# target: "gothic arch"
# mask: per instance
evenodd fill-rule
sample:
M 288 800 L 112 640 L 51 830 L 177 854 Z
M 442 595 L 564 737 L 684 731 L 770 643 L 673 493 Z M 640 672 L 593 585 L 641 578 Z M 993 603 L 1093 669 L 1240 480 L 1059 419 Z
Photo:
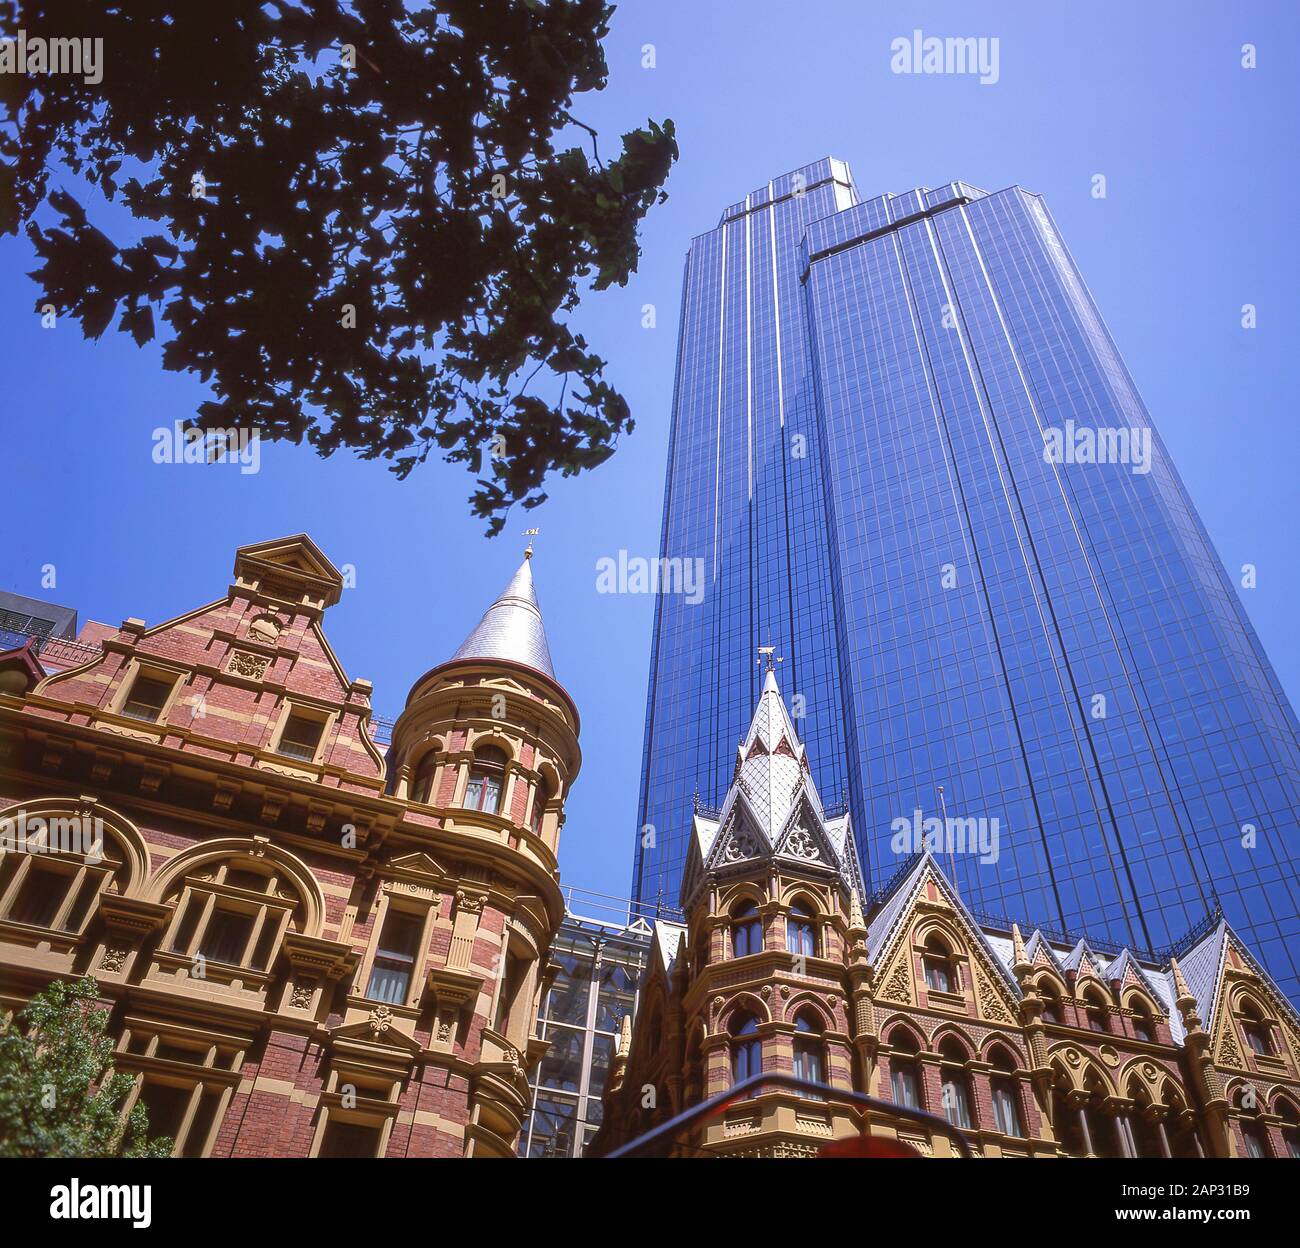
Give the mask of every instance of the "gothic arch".
M 736 907 L 743 902 L 750 901 L 760 908 L 767 904 L 768 898 L 761 886 L 750 881 L 746 880 L 735 883 L 719 897 L 719 915 L 729 918 Z
M 171 886 L 191 871 L 208 862 L 223 861 L 249 856 L 272 862 L 296 888 L 302 901 L 304 911 L 301 933 L 308 936 L 321 936 L 325 910 L 323 893 L 313 874 L 302 860 L 280 847 L 248 838 L 231 837 L 202 842 L 174 856 L 154 874 L 143 894 L 147 900 L 162 902 Z
M 484 748 L 489 747 L 498 749 L 505 755 L 507 769 L 518 760 L 518 751 L 514 742 L 499 729 L 490 728 L 478 731 L 471 730 L 466 747 L 470 752 L 476 754 Z
M 897 1047 L 896 1038 L 900 1032 L 906 1033 L 915 1044 L 918 1051 L 924 1051 L 929 1048 L 928 1039 L 915 1022 L 906 1015 L 900 1013 L 892 1015 L 880 1026 L 879 1033 L 884 1043 L 891 1048 Z
M 67 797 L 50 797 L 14 803 L 0 810 L 0 820 L 17 820 L 20 814 L 47 820 L 63 817 L 74 818 L 89 813 L 90 818 L 102 820 L 104 830 L 114 837 L 123 849 L 125 877 L 118 886 L 118 892 L 125 896 L 141 896 L 151 869 L 148 847 L 135 824 L 117 811 L 97 800 L 86 801 Z
M 952 1023 L 945 1022 L 938 1027 L 931 1038 L 930 1047 L 937 1052 L 943 1043 L 948 1040 L 955 1042 L 963 1050 L 963 1061 L 969 1061 L 977 1054 L 977 1046 L 968 1035 Z
M 1147 1057 L 1138 1056 L 1131 1059 L 1116 1073 L 1115 1080 L 1116 1086 L 1126 1092 L 1136 1085 L 1155 1105 L 1168 1105 L 1167 1094 L 1169 1084 L 1173 1081 L 1167 1070 Z M 1154 1078 L 1148 1078 L 1144 1071 L 1146 1066 L 1153 1066 L 1156 1072 Z
M 979 1052 L 980 1061 L 993 1063 L 997 1050 L 1001 1049 L 1007 1056 L 1016 1070 L 1029 1070 L 1029 1065 L 1027 1059 L 1018 1046 L 1005 1036 L 996 1033 L 986 1037 Z
M 767 1006 L 757 994 L 746 992 L 739 993 L 726 1002 L 720 1009 L 718 1015 L 718 1033 L 726 1035 L 732 1020 L 736 1014 L 742 1012 L 751 1014 L 757 1019 L 760 1026 L 772 1021 L 771 1014 Z
M 784 1008 L 784 1022 L 793 1023 L 797 1015 L 802 1012 L 808 1012 L 817 1015 L 822 1032 L 835 1029 L 835 1020 L 832 1013 L 811 990 L 792 997 Z
M 1068 987 L 1063 979 L 1053 970 L 1046 967 L 1042 967 L 1033 973 L 1030 986 L 1041 993 L 1043 982 L 1049 983 L 1059 998 L 1063 1000 L 1067 999 L 1070 995 Z
M 924 947 L 936 936 L 947 948 L 949 955 L 968 959 L 971 957 L 970 942 L 957 928 L 953 922 L 945 917 L 934 915 L 926 915 L 916 920 L 911 932 L 911 944 L 915 947 Z
M 1097 1081 L 1106 1097 L 1116 1095 L 1115 1085 L 1101 1064 L 1072 1042 L 1067 1042 L 1053 1049 L 1048 1056 L 1048 1063 L 1055 1073 L 1063 1077 L 1066 1084 L 1074 1091 L 1084 1091 L 1090 1077 Z M 1070 1052 L 1078 1055 L 1079 1061 L 1071 1062 L 1067 1056 Z
M 1264 1102 L 1270 1106 L 1270 1112 L 1275 1115 L 1280 1115 L 1284 1105 L 1288 1107 L 1300 1123 L 1300 1094 L 1293 1088 L 1277 1084 L 1269 1093 Z
M 788 908 L 801 901 L 808 905 L 817 919 L 824 920 L 829 916 L 829 911 L 825 897 L 817 890 L 813 889 L 806 884 L 801 882 L 788 887 L 781 896 L 781 903 Z
M 1146 990 L 1137 985 L 1131 985 L 1121 990 L 1120 1003 L 1123 1008 L 1134 1009 L 1134 1004 L 1135 999 L 1155 1018 L 1165 1017 L 1165 1010 Z

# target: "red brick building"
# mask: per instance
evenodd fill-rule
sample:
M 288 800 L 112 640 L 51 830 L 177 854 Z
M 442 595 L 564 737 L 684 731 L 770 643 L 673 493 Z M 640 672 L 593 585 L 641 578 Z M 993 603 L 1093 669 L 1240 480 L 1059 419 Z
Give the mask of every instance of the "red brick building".
M 1216 915 L 1164 960 L 1094 949 L 1086 942 L 980 922 L 967 910 L 929 846 L 904 861 L 891 884 L 865 902 L 849 817 L 824 811 L 805 754 L 770 671 L 752 723 L 737 753 L 735 777 L 719 812 L 697 811 L 682 893 L 683 924 L 658 922 L 633 1028 L 628 1018 L 606 1095 L 605 1122 L 592 1150 L 607 1153 L 756 1072 L 783 1072 L 945 1117 L 981 1156 L 1300 1156 L 1300 1018 L 1232 930 Z M 814 1156 L 827 1141 L 864 1132 L 898 1139 L 925 1156 L 954 1152 L 951 1133 L 877 1108 L 771 1085 L 671 1135 L 671 1156 Z
M 342 593 L 343 577 L 306 535 L 240 548 L 225 594 L 154 627 L 130 618 L 117 631 L 93 624 L 43 672 L 22 654 L 0 663 L 0 1007 L 12 1011 L 52 979 L 93 975 L 110 1010 L 119 1068 L 139 1074 L 137 1094 L 150 1108 L 152 1133 L 174 1136 L 177 1154 L 210 1156 L 320 1155 L 475 1156 L 511 1154 L 528 1101 L 527 1072 L 541 1052 L 533 1033 L 549 943 L 563 915 L 556 854 L 565 800 L 579 768 L 578 713 L 553 671 L 528 559 L 458 652 L 414 683 L 385 758 L 372 739 L 369 682 L 348 677 L 326 638 L 323 618 Z

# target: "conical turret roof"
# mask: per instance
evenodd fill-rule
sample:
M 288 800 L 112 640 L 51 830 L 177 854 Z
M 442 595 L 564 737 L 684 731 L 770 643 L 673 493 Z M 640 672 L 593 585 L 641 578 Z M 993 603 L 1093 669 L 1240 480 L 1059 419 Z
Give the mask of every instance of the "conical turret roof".
M 499 598 L 491 605 L 452 657 L 452 662 L 469 659 L 504 660 L 533 669 L 556 681 L 543 621 L 535 593 L 529 552 Z

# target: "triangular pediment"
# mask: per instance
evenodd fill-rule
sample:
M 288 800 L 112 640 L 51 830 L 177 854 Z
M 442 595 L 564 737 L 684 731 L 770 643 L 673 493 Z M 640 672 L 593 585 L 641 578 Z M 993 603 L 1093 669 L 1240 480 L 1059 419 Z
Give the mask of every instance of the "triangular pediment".
M 388 865 L 395 872 L 420 876 L 427 876 L 445 879 L 447 873 L 441 864 L 424 851 L 415 851 L 392 859 Z

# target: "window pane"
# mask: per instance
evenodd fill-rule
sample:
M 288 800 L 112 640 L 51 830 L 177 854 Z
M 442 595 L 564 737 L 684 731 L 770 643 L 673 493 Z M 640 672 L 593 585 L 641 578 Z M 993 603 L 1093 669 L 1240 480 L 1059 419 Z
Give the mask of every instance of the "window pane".
M 209 960 L 232 965 L 240 965 L 251 933 L 254 920 L 252 914 L 216 909 L 213 913 L 200 943 L 200 953 Z
M 172 688 L 172 683 L 144 676 L 137 676 L 122 710 L 124 715 L 152 722 L 157 720 Z
M 340 1122 L 331 1118 L 326 1127 L 319 1151 L 319 1157 L 375 1157 L 378 1153 L 381 1132 L 379 1127 L 348 1122 Z
M 73 877 L 64 873 L 40 868 L 33 865 L 29 870 L 9 916 L 13 921 L 47 928 L 53 921 L 65 897 Z

